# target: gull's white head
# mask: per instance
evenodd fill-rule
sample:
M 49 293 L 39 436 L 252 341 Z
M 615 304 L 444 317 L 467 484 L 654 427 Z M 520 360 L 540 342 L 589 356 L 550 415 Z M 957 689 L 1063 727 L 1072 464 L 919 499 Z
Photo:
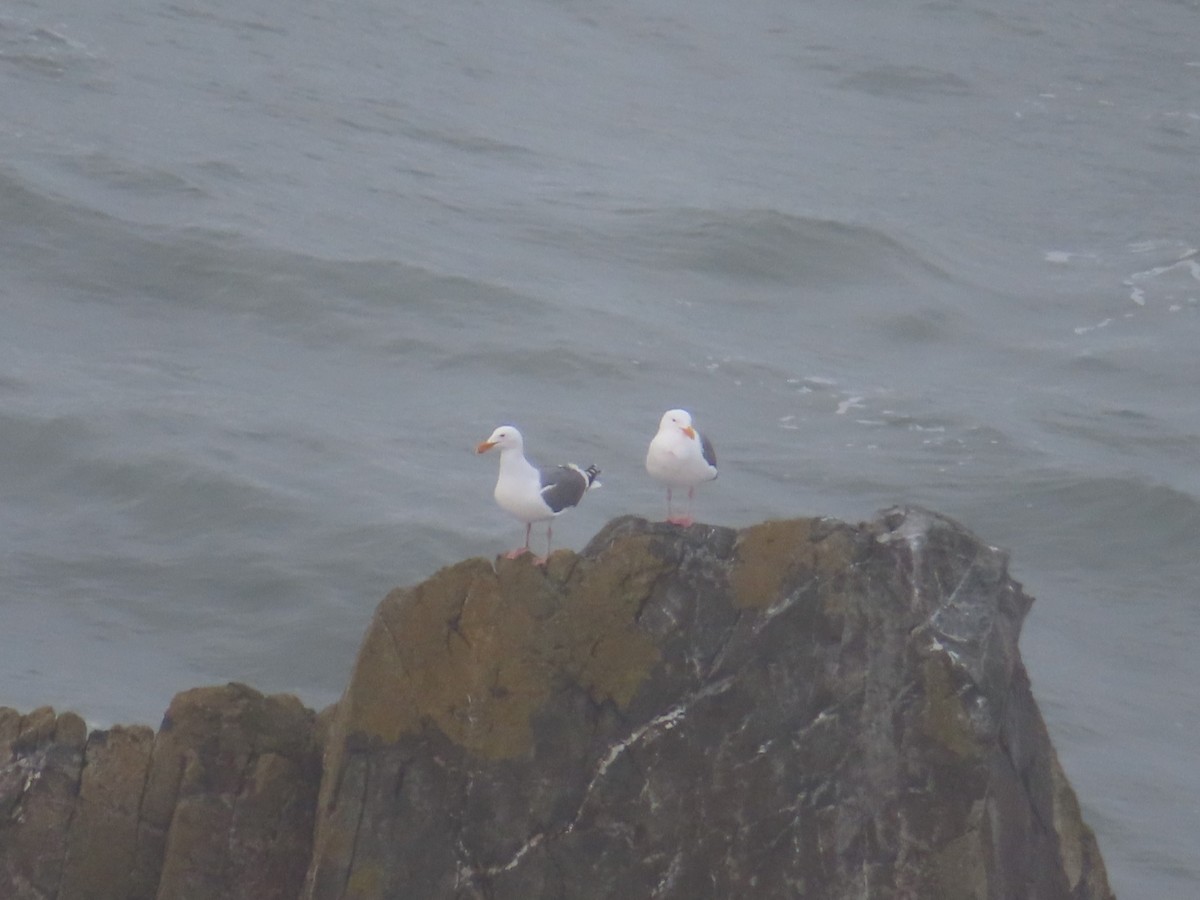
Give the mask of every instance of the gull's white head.
M 679 430 L 690 439 L 695 439 L 696 433 L 692 424 L 692 417 L 688 411 L 681 409 L 672 409 L 663 414 L 659 428 L 660 432 L 675 429 Z
M 503 451 L 509 449 L 523 450 L 523 439 L 518 429 L 510 425 L 503 425 L 496 428 L 487 440 L 480 443 L 475 450 L 479 455 L 497 447 Z

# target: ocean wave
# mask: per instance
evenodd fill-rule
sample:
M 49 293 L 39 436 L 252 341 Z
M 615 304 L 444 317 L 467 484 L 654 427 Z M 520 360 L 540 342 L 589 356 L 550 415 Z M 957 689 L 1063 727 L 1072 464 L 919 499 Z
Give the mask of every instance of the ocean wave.
M 543 381 L 546 373 L 553 373 L 553 393 L 600 383 L 611 385 L 638 383 L 642 363 L 620 353 L 608 353 L 595 348 L 589 349 L 572 342 L 563 334 L 552 340 L 515 339 L 508 343 L 501 335 L 489 337 L 469 347 L 469 351 L 442 355 L 435 365 L 436 369 L 475 372 L 485 379 L 512 379 L 516 382 Z M 549 391 L 549 387 L 544 385 L 541 391 Z
M 1195 537 L 1200 530 L 1200 497 L 1176 487 L 1135 475 L 1100 477 L 1060 472 L 1049 472 L 1012 479 L 1012 500 L 1019 500 L 1036 512 L 1029 516 L 1029 526 L 1038 521 L 1048 523 L 1052 529 L 1041 537 L 1045 546 L 1070 545 L 1074 565 L 1094 565 L 1099 572 L 1133 559 L 1138 560 L 1138 572 L 1124 573 L 1131 583 L 1159 569 L 1168 574 L 1182 565 L 1196 568 Z M 1080 535 L 1095 535 L 1092 541 L 1080 541 Z
M 23 75 L 60 78 L 73 69 L 89 64 L 94 57 L 85 45 L 57 29 L 39 25 L 7 15 L 0 15 L 0 64 L 8 65 Z
M 104 438 L 117 427 L 111 422 L 98 427 L 82 415 L 47 418 L 6 412 L 0 415 L 0 445 L 8 496 L 19 492 L 30 499 L 53 506 L 56 496 L 94 512 L 104 507 L 108 526 L 120 524 L 130 538 L 160 543 L 211 532 L 220 528 L 273 529 L 284 526 L 294 509 L 287 495 L 246 475 L 245 465 L 217 468 L 178 453 L 150 452 L 111 457 L 103 449 Z
M 64 226 L 81 215 L 93 215 L 93 213 L 57 195 L 40 190 L 23 178 L 9 165 L 0 165 L 0 201 L 6 213 L 0 219 L 0 232 L 6 245 L 19 241 L 23 236 L 44 228 Z
M 736 281 L 779 282 L 808 287 L 837 287 L 909 276 L 922 281 L 954 279 L 947 263 L 879 228 L 856 223 L 792 215 L 772 209 L 744 209 L 712 210 L 684 208 L 657 210 L 626 211 L 613 235 L 630 257 Z
M 9 168 L 0 167 L 0 202 L 8 213 L 0 222 L 0 256 L 12 255 L 14 273 L 54 295 L 67 296 L 87 302 L 119 304 L 131 314 L 154 315 L 172 310 L 247 315 L 283 329 L 307 342 L 387 344 L 398 341 L 405 347 L 454 342 L 453 333 L 512 319 L 550 321 L 555 303 L 496 283 L 389 259 L 330 259 L 272 246 L 239 229 L 191 226 L 163 227 L 124 220 L 29 184 Z M 142 172 L 146 184 L 170 190 L 183 188 L 172 179 Z
M 970 83 L 954 73 L 916 65 L 880 65 L 845 77 L 838 83 L 841 87 L 888 99 L 927 100 L 941 100 L 948 96 L 969 96 L 976 93 Z
M 82 449 L 91 445 L 98 433 L 81 417 L 73 415 L 33 415 L 7 411 L 0 413 L 0 464 L 6 496 L 26 495 L 34 497 L 54 470 L 70 466 L 81 458 Z
M 1147 410 L 1102 406 L 1085 409 L 1044 409 L 1031 418 L 1046 434 L 1129 456 L 1175 461 L 1186 469 L 1194 464 L 1196 447 L 1200 435 L 1178 427 L 1178 423 Z

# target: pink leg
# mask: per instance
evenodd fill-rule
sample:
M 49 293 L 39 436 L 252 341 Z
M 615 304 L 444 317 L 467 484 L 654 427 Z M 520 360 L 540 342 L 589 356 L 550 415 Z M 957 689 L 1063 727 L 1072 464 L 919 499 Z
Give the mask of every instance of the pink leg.
M 530 552 L 530 545 L 531 523 L 527 523 L 525 539 L 525 543 L 523 547 L 515 549 L 505 554 L 505 558 L 512 559 L 517 558 L 526 553 Z
M 670 487 L 668 487 L 668 516 L 666 521 L 671 524 L 686 526 L 691 525 L 693 520 L 688 516 L 677 516 L 673 514 L 672 505 L 672 492 Z M 691 489 L 689 489 L 689 501 L 691 494 Z

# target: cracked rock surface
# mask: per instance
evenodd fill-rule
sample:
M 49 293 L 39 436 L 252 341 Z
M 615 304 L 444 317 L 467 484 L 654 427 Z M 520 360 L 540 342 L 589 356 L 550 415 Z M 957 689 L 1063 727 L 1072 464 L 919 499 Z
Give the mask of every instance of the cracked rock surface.
M 200 900 L 211 898 L 582 900 L 586 898 L 861 898 L 1019 900 L 1111 898 L 1100 853 L 1048 738 L 1016 646 L 1031 601 L 1008 576 L 1006 556 L 944 517 L 916 508 L 896 508 L 856 527 L 825 519 L 775 521 L 740 530 L 698 525 L 684 528 L 627 517 L 611 521 L 580 554 L 559 550 L 540 568 L 527 559 L 467 560 L 385 598 L 375 612 L 343 698 L 319 717 L 289 696 L 264 696 L 243 685 L 193 689 L 176 696 L 159 730 L 123 726 L 92 733 L 74 713 L 0 711 L 0 898 L 7 900 Z

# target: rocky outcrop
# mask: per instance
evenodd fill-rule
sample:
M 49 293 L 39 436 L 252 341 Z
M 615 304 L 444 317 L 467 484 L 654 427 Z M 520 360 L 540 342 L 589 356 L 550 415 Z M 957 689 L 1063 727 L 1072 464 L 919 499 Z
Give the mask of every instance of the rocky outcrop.
M 0 896 L 10 900 L 149 900 L 153 898 L 291 900 L 298 895 L 309 860 L 320 763 L 312 713 L 292 697 L 266 697 L 242 685 L 186 691 L 174 699 L 157 734 L 147 727 L 118 727 L 89 734 L 79 716 L 43 708 L 24 716 L 0 708 L 0 827 Z
M 0 712 L 0 882 L 3 897 L 567 898 L 1109 898 L 1103 863 L 1048 739 L 1017 651 L 1019 629 L 1031 601 L 1007 575 L 1005 556 L 946 519 L 918 509 L 895 509 L 858 528 L 820 518 L 768 523 L 739 531 L 699 525 L 684 529 L 627 517 L 610 523 L 580 555 L 560 550 L 541 568 L 527 560 L 468 560 L 384 599 L 375 613 L 343 699 L 319 720 L 289 697 L 264 697 L 241 686 L 191 691 L 177 698 L 157 736 L 146 729 L 87 730 L 72 714 Z

